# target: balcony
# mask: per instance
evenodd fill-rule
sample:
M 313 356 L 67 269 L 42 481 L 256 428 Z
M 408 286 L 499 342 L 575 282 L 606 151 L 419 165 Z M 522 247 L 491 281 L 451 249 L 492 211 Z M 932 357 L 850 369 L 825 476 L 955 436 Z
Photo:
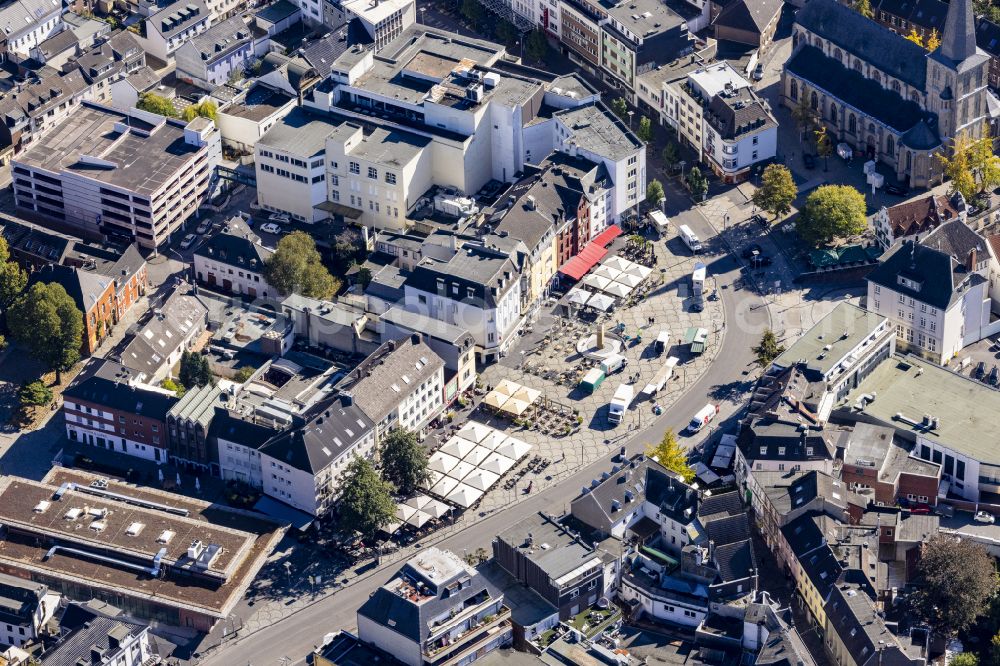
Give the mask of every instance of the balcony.
M 510 609 L 502 605 L 499 613 L 493 616 L 487 616 L 477 624 L 453 641 L 445 645 L 425 646 L 423 652 L 427 662 L 431 663 L 435 666 L 451 666 L 460 662 L 469 655 L 476 652 L 495 640 L 506 635 L 502 642 L 508 640 L 512 629 Z

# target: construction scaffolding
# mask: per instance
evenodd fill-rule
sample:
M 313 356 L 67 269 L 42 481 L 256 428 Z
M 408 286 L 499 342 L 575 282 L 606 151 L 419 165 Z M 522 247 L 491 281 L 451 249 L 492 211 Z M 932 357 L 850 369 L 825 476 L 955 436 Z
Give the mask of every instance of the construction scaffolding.
M 513 25 L 519 34 L 519 39 L 523 40 L 526 33 L 530 32 L 536 28 L 531 20 L 515 12 L 513 9 L 511 0 L 479 0 L 480 3 L 486 10 Z

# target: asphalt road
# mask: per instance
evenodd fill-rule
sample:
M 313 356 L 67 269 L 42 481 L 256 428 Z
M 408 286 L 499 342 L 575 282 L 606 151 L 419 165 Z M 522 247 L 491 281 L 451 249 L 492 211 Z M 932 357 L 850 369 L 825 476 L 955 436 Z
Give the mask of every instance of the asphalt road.
M 741 391 L 749 388 L 754 358 L 749 348 L 768 324 L 767 311 L 759 297 L 746 290 L 734 290 L 732 282 L 740 276 L 738 263 L 729 254 L 705 255 L 710 274 L 715 276 L 723 302 L 726 322 L 720 334 L 723 338 L 718 354 L 707 373 L 691 385 L 683 395 L 647 428 L 608 447 L 607 457 L 510 508 L 489 515 L 435 545 L 459 553 L 490 547 L 493 537 L 524 516 L 540 511 L 559 513 L 591 480 L 610 467 L 612 457 L 624 443 L 630 454 L 642 451 L 647 443 L 658 440 L 668 428 L 680 433 L 695 412 L 723 391 L 732 397 L 722 402 L 718 424 L 733 426 L 732 419 L 744 401 Z M 356 611 L 377 587 L 387 581 L 398 568 L 398 563 L 390 565 L 301 611 L 215 652 L 201 663 L 208 665 L 252 666 L 305 664 L 305 655 L 328 633 L 355 627 Z M 668 214 L 674 213 L 675 222 L 687 224 L 703 239 L 714 239 L 715 231 L 697 209 L 672 211 L 668 205 Z M 695 443 L 693 439 L 681 438 L 689 446 Z

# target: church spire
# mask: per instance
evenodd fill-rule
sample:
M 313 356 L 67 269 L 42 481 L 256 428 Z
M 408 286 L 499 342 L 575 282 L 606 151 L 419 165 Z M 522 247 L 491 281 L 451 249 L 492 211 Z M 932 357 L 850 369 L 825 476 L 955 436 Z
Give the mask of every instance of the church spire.
M 976 41 L 972 0 L 950 0 L 948 11 L 940 48 L 941 55 L 955 62 L 962 62 L 976 53 Z

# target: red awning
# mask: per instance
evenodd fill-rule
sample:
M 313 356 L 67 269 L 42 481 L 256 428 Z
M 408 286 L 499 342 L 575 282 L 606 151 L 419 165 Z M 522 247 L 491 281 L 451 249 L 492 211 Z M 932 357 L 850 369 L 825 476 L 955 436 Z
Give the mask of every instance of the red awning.
M 565 263 L 559 270 L 560 273 L 574 280 L 580 280 L 584 275 L 607 255 L 607 250 L 594 242 L 591 242 L 578 254 Z
M 592 240 L 592 242 L 602 247 L 606 247 L 611 244 L 612 241 L 623 233 L 621 228 L 617 225 L 611 225 Z

